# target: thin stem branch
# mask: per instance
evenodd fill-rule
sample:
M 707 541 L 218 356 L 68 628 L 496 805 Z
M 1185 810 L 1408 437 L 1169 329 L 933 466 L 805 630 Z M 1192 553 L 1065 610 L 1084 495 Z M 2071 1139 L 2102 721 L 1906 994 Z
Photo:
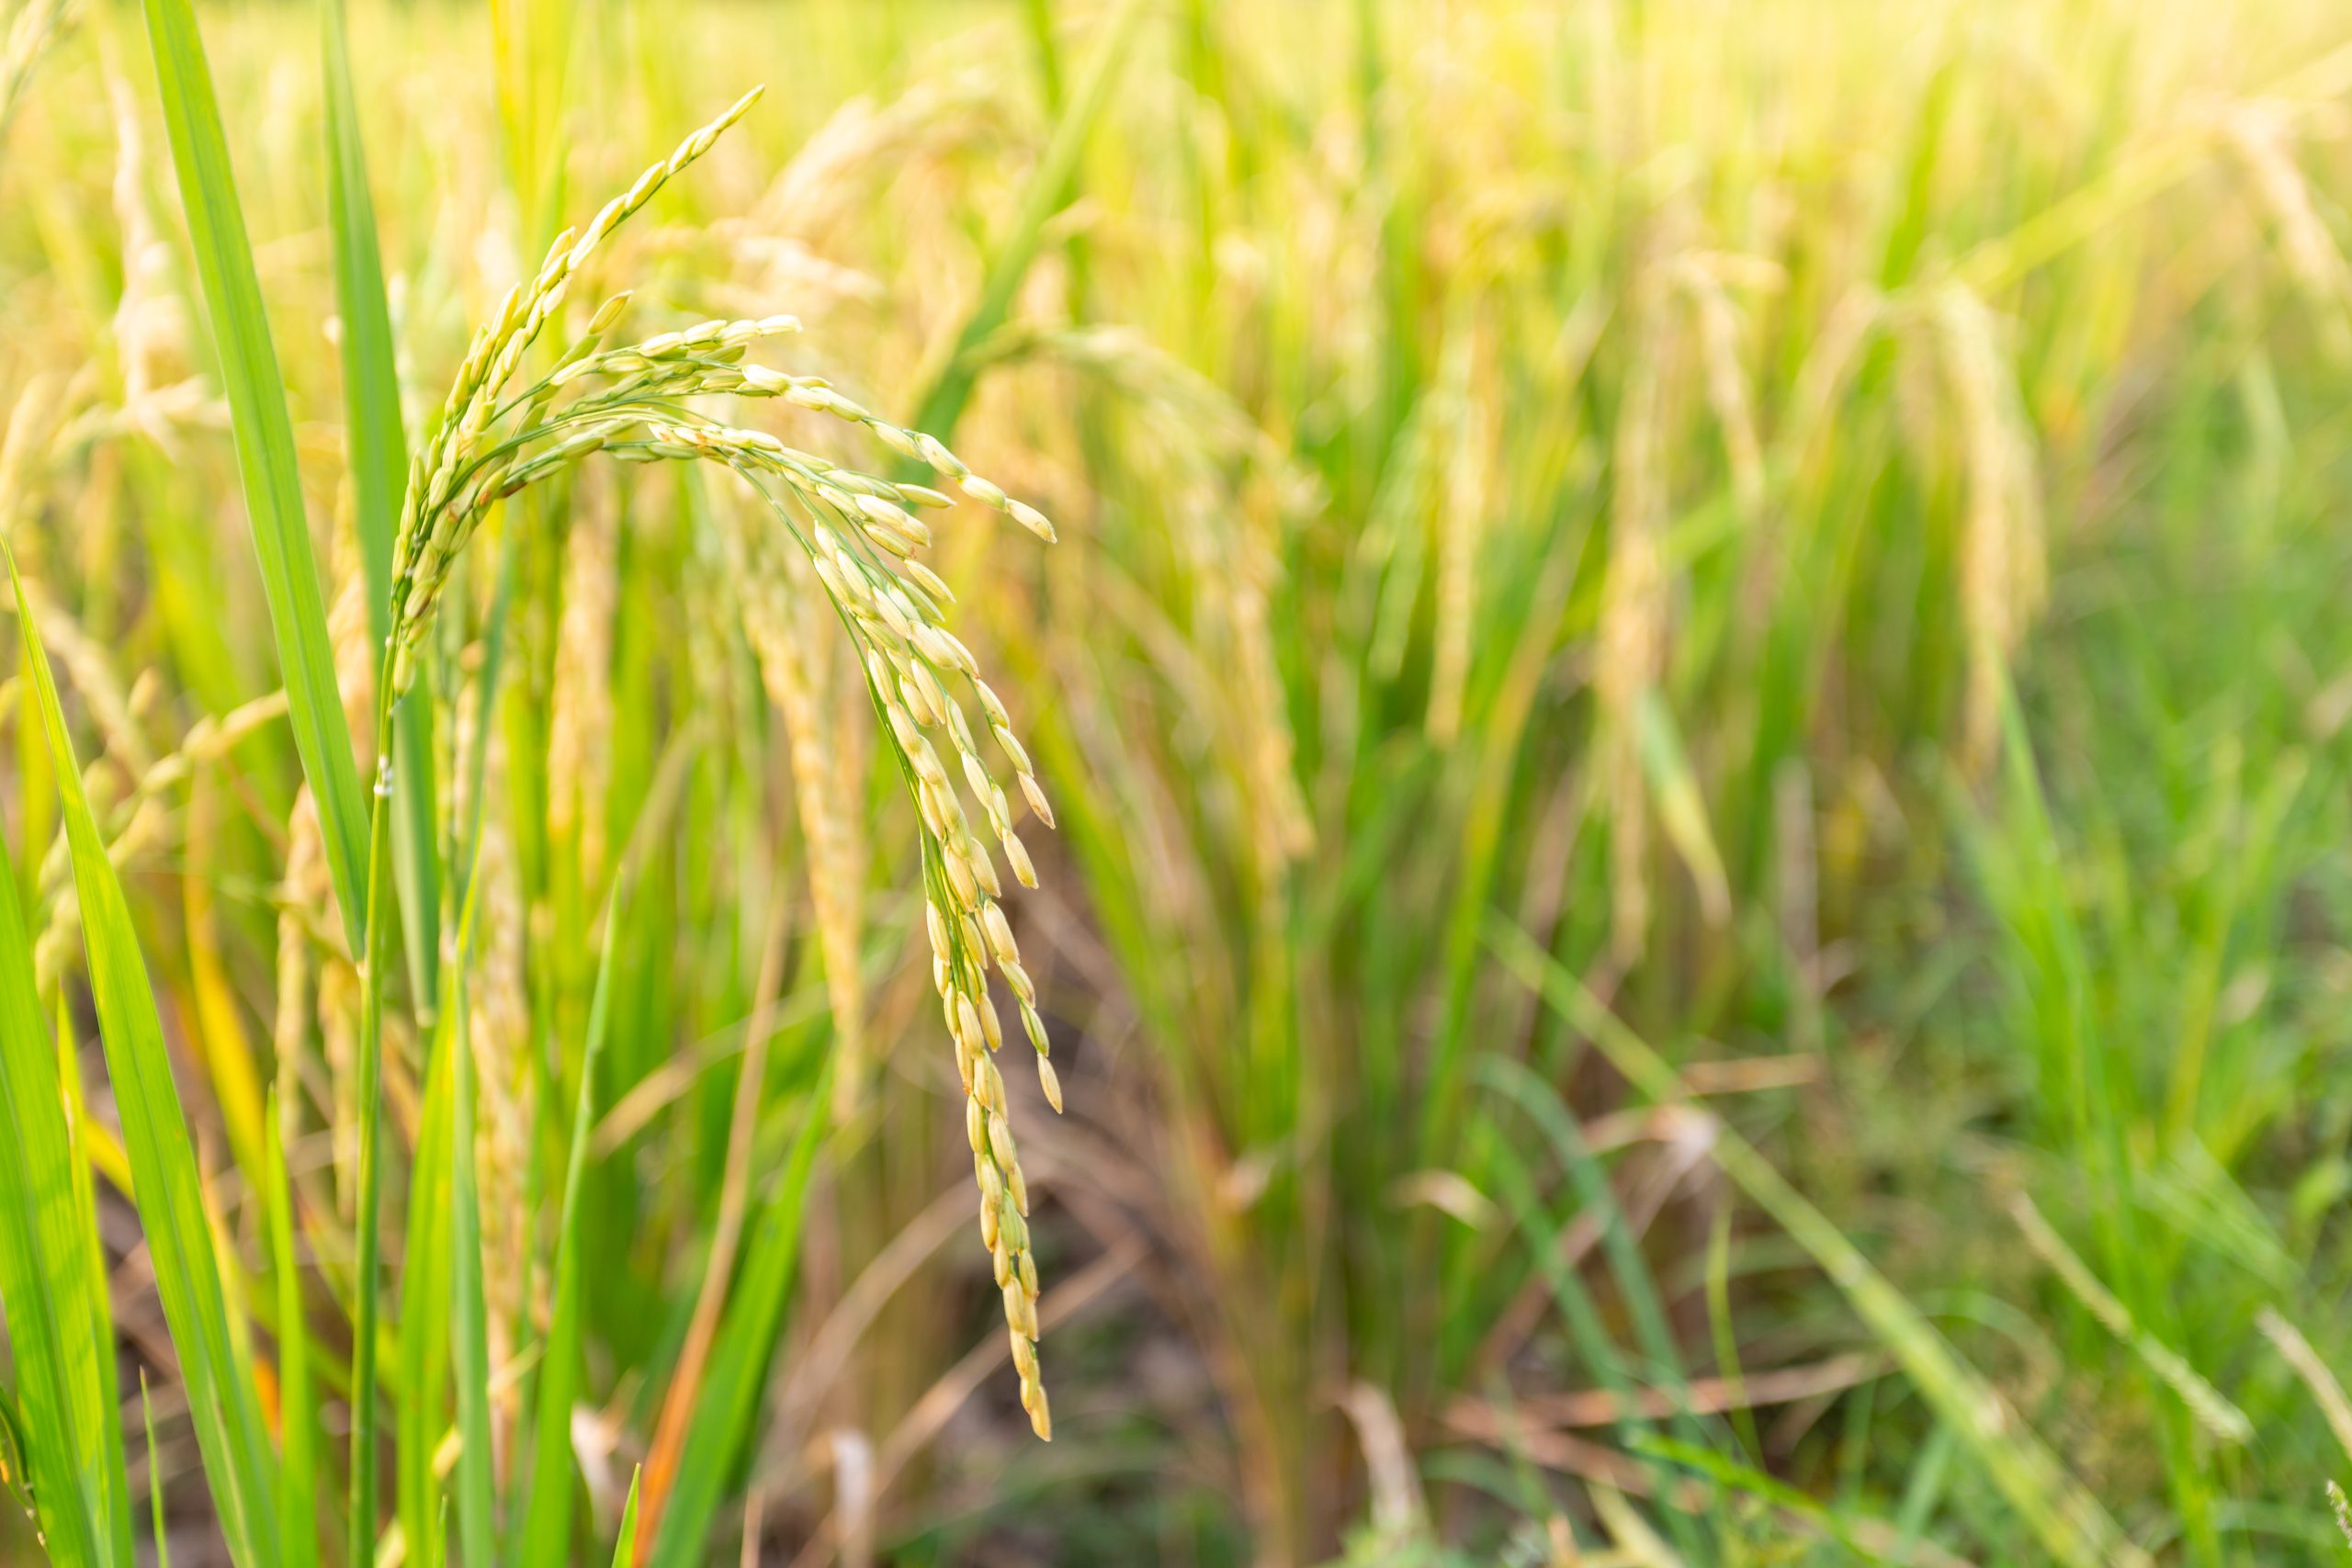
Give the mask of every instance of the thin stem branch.
M 388 640 L 377 692 L 376 780 L 373 794 L 361 967 L 362 996 L 357 1068 L 359 1102 L 351 1396 L 352 1405 L 348 1563 L 363 1568 L 374 1561 L 376 1508 L 377 1387 L 376 1362 L 379 1279 L 379 1138 L 384 977 L 390 955 L 391 818 L 394 695 L 394 641 Z

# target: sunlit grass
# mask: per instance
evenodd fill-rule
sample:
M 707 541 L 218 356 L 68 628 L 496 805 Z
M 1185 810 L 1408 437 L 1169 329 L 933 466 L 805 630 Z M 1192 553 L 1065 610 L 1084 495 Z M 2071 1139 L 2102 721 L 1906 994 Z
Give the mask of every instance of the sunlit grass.
M 0 913 L 0 1295 L 8 1323 L 7 1476 L 60 1562 L 130 1563 L 163 1511 L 175 1562 L 2237 1562 L 2333 1560 L 2328 1480 L 2352 1469 L 2341 1368 L 2352 1104 L 2344 1095 L 2352 641 L 2346 634 L 2350 27 L 2327 6 L 1393 5 L 873 4 L 259 7 L 18 4 L 0 54 L 0 530 L 24 581 L 0 790 L 14 897 Z M 688 159 L 678 141 L 759 82 L 759 107 Z M 626 228 L 591 224 L 654 161 Z

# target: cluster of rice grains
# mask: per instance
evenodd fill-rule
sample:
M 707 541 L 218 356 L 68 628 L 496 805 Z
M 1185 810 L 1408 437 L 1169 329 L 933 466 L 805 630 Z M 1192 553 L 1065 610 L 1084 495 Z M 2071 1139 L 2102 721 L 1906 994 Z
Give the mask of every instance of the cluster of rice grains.
M 744 361 L 754 343 L 798 328 L 790 317 L 710 322 L 610 348 L 604 342 L 627 308 L 626 293 L 607 300 L 550 372 L 520 392 L 505 392 L 522 357 L 560 310 L 569 283 L 598 244 L 752 106 L 756 90 L 691 137 L 599 213 L 583 234 L 560 236 L 535 278 L 511 291 L 494 321 L 477 334 L 426 448 L 414 459 L 395 554 L 390 674 L 395 693 L 412 685 L 414 657 L 454 562 L 492 505 L 598 451 L 626 461 L 702 460 L 724 465 L 748 482 L 809 562 L 854 646 L 920 817 L 933 972 L 967 1094 L 967 1132 L 981 1196 L 980 1226 L 1001 1292 L 1024 1407 L 1039 1437 L 1050 1436 L 1050 1416 L 1037 1366 L 1037 1279 L 1025 1217 L 1030 1205 L 993 1055 L 1003 1039 L 985 974 L 992 964 L 1017 1002 L 1046 1097 L 1058 1111 L 1062 1100 L 1035 996 L 1006 919 L 990 848 L 973 829 L 931 736 L 943 733 L 1012 874 L 1032 887 L 1035 877 L 1008 804 L 954 692 L 968 685 L 1030 810 L 1050 828 L 1053 819 L 1027 754 L 968 650 L 943 624 L 951 591 L 916 555 L 933 537 L 917 513 L 954 504 L 942 491 L 860 473 L 792 447 L 765 431 L 729 426 L 689 403 L 707 394 L 772 399 L 865 426 L 882 444 L 1050 542 L 1055 534 L 1044 515 L 975 473 L 935 438 L 886 423 L 816 378 L 788 375 Z M 745 596 L 788 592 L 791 585 L 771 572 Z

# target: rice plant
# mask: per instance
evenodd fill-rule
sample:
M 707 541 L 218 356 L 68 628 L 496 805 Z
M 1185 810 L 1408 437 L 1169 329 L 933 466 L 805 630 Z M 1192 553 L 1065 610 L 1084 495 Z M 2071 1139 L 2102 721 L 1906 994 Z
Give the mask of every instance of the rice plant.
M 17 636 L 0 668 L 0 1561 L 199 1563 L 2214 1563 L 2336 1561 L 2343 1548 L 2346 914 L 2352 648 L 2343 630 L 2350 24 L 2330 5 L 1501 3 L 894 0 L 447 6 L 13 0 L 0 24 L 0 526 Z

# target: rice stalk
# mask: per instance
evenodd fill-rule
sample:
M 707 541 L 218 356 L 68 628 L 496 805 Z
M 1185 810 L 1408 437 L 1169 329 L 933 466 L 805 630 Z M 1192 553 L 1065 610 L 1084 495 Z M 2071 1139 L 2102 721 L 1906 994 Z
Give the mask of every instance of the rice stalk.
M 951 689 L 969 687 L 1030 810 L 1050 827 L 1053 817 L 1008 715 L 943 619 L 952 594 L 917 556 L 933 536 L 917 513 L 952 505 L 946 494 L 915 483 L 885 481 L 792 447 L 763 431 L 724 425 L 688 401 L 709 394 L 785 402 L 851 423 L 1049 542 L 1055 532 L 1043 514 L 974 472 L 936 439 L 890 424 L 812 377 L 788 375 L 744 361 L 753 344 L 799 328 L 791 318 L 707 321 L 610 349 L 602 344 L 627 307 L 626 295 L 606 302 L 548 374 L 508 396 L 524 355 L 560 311 L 571 277 L 605 238 L 752 107 L 755 92 L 686 140 L 601 211 L 581 236 L 560 235 L 535 277 L 511 290 L 496 319 L 479 331 L 433 433 L 415 459 L 394 555 L 393 609 L 378 732 L 388 739 L 390 705 L 415 679 L 419 651 L 456 560 L 495 503 L 599 451 L 627 462 L 708 461 L 733 470 L 767 505 L 779 527 L 808 558 L 865 667 L 868 690 L 921 818 L 935 978 L 967 1096 L 967 1133 L 982 1197 L 981 1234 L 994 1259 L 1026 1409 L 1041 1438 L 1051 1428 L 1035 1353 L 1035 1271 L 1026 1237 L 1027 1194 L 992 1054 L 1001 1041 L 984 974 L 992 962 L 1015 998 L 1049 1102 L 1061 1100 L 1035 993 L 1002 913 L 992 851 L 973 830 L 926 729 L 942 732 L 1010 870 L 1026 886 L 1036 879 L 1007 799 Z M 381 987 L 371 950 L 364 1021 L 379 1028 Z M 379 744 L 379 803 L 389 794 L 389 745 Z M 362 1152 L 361 1235 L 372 1227 Z M 363 1033 L 362 1090 L 374 1067 Z

